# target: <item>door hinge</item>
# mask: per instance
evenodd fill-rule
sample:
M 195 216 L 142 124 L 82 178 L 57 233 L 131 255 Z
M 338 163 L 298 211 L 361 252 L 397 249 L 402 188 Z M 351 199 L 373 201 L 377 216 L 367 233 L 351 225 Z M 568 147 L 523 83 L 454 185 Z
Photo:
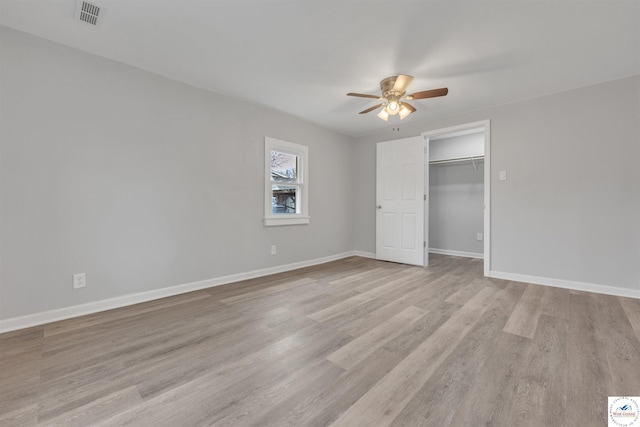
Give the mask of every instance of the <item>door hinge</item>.
M 424 194 L 424 199 L 422 200 L 426 201 L 427 200 L 427 196 L 428 195 Z
M 426 248 L 426 241 L 423 241 L 423 247 Z

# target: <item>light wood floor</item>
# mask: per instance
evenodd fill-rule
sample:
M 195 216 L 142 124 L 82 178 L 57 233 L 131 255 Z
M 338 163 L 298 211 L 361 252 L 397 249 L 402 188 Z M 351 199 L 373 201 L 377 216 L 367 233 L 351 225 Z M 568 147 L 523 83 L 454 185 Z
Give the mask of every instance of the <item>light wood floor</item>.
M 599 427 L 607 425 L 607 396 L 640 395 L 640 300 L 637 300 L 482 278 L 482 261 L 433 255 L 431 267 L 425 269 L 354 257 L 323 265 L 211 289 L 0 335 L 0 425 L 29 425 L 198 426 L 215 425 L 296 426 L 554 426 Z

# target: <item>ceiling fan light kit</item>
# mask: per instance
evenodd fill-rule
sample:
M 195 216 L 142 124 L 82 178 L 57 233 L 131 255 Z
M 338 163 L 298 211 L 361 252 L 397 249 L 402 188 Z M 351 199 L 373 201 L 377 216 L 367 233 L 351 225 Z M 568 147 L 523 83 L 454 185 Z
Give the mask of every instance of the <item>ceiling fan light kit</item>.
M 403 119 L 413 112 L 410 108 L 407 107 L 408 104 L 403 103 L 400 108 L 399 113 L 400 118 L 401 120 Z
M 388 121 L 389 114 L 386 110 L 386 108 L 382 108 L 378 114 L 377 115 L 379 118 L 385 121 Z
M 413 78 L 412 76 L 399 74 L 401 75 L 387 77 L 380 82 L 380 87 L 382 96 L 354 93 L 348 93 L 347 96 L 352 96 L 376 99 L 383 101 L 381 104 L 376 105 L 361 112 L 358 114 L 365 114 L 378 108 L 382 107 L 377 116 L 382 120 L 387 121 L 390 115 L 399 115 L 401 120 L 405 118 L 416 110 L 413 106 L 404 101 L 409 100 L 413 100 L 444 96 L 448 95 L 448 88 L 443 88 L 418 92 L 406 96 L 406 91 Z

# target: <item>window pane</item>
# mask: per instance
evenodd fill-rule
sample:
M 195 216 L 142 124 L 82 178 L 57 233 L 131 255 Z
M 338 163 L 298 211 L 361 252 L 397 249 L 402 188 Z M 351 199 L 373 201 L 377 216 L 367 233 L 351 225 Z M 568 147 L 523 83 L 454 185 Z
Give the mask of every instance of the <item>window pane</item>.
M 278 151 L 271 151 L 271 181 L 274 182 L 293 183 L 298 182 L 298 156 L 293 154 L 286 153 Z
M 272 185 L 272 214 L 293 214 L 298 213 L 297 203 L 298 187 L 294 186 Z

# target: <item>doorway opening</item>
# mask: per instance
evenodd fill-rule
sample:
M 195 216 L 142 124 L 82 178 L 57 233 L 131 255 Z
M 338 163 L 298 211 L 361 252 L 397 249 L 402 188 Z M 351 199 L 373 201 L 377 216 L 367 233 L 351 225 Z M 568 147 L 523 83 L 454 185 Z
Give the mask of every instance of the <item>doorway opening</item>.
M 491 264 L 490 195 L 490 121 L 486 120 L 421 133 L 425 141 L 425 187 L 426 198 L 424 217 L 424 241 L 427 249 L 424 253 L 424 266 L 429 264 L 429 252 L 484 259 L 484 276 L 489 274 Z

